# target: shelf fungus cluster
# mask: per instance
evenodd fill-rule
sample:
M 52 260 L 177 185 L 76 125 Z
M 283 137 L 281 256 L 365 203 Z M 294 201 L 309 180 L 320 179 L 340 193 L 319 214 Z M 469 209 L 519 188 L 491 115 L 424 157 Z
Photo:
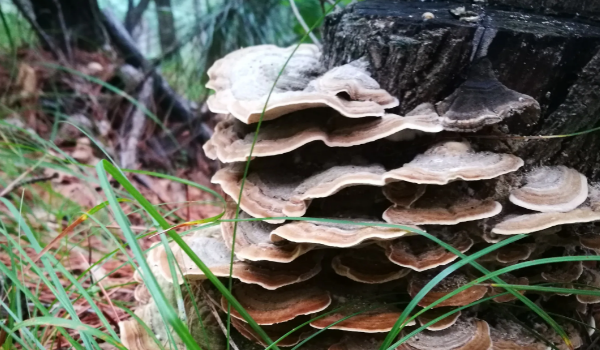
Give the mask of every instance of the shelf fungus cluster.
M 211 180 L 228 196 L 224 219 L 235 219 L 238 204 L 240 222 L 224 221 L 218 226 L 185 236 L 184 240 L 216 277 L 233 276 L 232 295 L 273 340 L 297 329 L 277 346 L 292 347 L 322 329 L 327 329 L 302 346 L 307 349 L 378 349 L 387 332 L 395 325 L 408 302 L 442 271 L 460 257 L 418 232 L 426 232 L 462 253 L 469 255 L 515 234 L 530 234 L 524 238 L 477 259 L 479 266 L 492 271 L 535 258 L 588 254 L 600 252 L 600 236 L 595 236 L 593 223 L 600 220 L 600 189 L 577 170 L 558 165 L 524 166 L 524 161 L 504 148 L 477 142 L 471 135 L 497 132 L 497 123 L 535 123 L 541 108 L 534 99 L 507 88 L 496 79 L 486 58 L 473 63 L 468 79 L 443 101 L 427 101 L 403 116 L 389 113 L 399 102 L 370 77 L 365 61 L 360 60 L 326 71 L 322 65 L 317 47 L 302 44 L 279 76 L 280 70 L 294 49 L 263 46 L 245 48 L 229 54 L 210 69 L 208 87 L 216 91 L 208 101 L 211 111 L 224 115 L 205 147 L 206 155 L 224 164 Z M 539 335 L 561 349 L 566 348 L 558 335 L 519 304 L 518 296 L 494 285 L 470 282 L 483 275 L 480 270 L 465 266 L 445 277 L 418 301 L 418 308 L 426 308 L 441 298 L 447 298 L 408 323 L 405 332 L 424 325 L 427 329 L 405 341 L 398 349 L 432 350 L 549 349 Z M 214 312 L 205 314 L 216 325 L 230 307 L 234 340 L 240 349 L 262 349 L 267 343 L 208 282 L 205 275 L 178 245 L 156 245 L 147 258 L 160 283 L 170 289 L 186 280 L 203 292 L 190 298 L 199 298 Z M 600 274 L 593 263 L 570 262 L 527 267 L 497 276 L 506 283 L 520 285 L 551 283 L 585 289 L 600 287 Z M 565 314 L 577 312 L 591 319 L 593 306 L 600 298 L 589 295 L 542 294 L 520 290 L 520 294 Z M 133 320 L 122 324 L 125 344 L 132 350 L 155 348 Z M 585 328 L 561 322 L 575 348 L 582 344 Z M 135 293 L 145 304 L 140 314 L 153 307 L 146 290 Z M 151 322 L 149 327 L 164 338 L 162 326 Z M 264 120 L 255 140 L 255 130 L 264 109 Z M 473 307 L 464 307 L 484 298 L 490 300 Z M 499 303 L 509 303 L 516 308 L 499 307 Z M 252 157 L 247 173 L 245 168 L 248 157 Z M 218 325 L 208 333 L 219 334 Z M 526 330 L 535 328 L 537 337 Z

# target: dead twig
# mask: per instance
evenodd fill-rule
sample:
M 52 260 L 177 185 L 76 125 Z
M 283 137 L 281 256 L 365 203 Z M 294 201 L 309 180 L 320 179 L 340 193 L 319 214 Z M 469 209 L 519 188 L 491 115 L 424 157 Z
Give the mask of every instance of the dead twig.
M 30 179 L 24 181 L 20 181 L 33 169 L 30 169 L 22 174 L 18 177 L 0 192 L 0 197 L 4 197 L 16 189 L 28 184 L 33 184 L 33 183 L 49 181 L 53 179 L 58 177 L 58 174 L 56 173 L 50 176 L 38 177 Z
M 202 287 L 202 293 L 203 293 L 206 300 L 208 300 L 207 304 L 211 310 L 211 312 L 215 318 L 224 335 L 228 334 L 227 333 L 227 330 L 220 317 L 210 297 L 206 291 Z M 231 346 L 234 350 L 239 350 L 239 349 L 230 336 L 229 338 L 229 342 Z
M 195 118 L 190 107 L 189 102 L 177 94 L 144 56 L 137 47 L 135 42 L 128 31 L 118 19 L 107 9 L 102 12 L 105 26 L 112 42 L 117 49 L 121 52 L 127 63 L 141 70 L 146 74 L 152 76 L 154 83 L 154 90 L 155 100 L 163 110 L 170 112 L 172 120 L 182 122 L 190 122 Z
M 144 110 L 137 105 L 134 109 L 126 118 L 120 129 L 120 140 L 121 150 L 120 159 L 121 167 L 128 169 L 134 169 L 137 159 L 137 153 L 139 140 L 146 124 L 146 116 Z M 137 99 L 140 105 L 145 107 L 149 104 L 152 97 L 153 89 L 153 80 L 150 76 L 143 84 Z

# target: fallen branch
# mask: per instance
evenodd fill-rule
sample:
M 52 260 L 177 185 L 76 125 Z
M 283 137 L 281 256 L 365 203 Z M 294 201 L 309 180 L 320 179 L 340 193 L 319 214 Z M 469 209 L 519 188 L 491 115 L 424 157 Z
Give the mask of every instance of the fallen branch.
M 108 10 L 103 10 L 103 20 L 112 42 L 117 49 L 121 52 L 127 63 L 141 70 L 146 74 L 153 78 L 154 86 L 154 96 L 155 100 L 163 110 L 171 112 L 172 121 L 181 122 L 189 122 L 193 120 L 194 116 L 188 102 L 176 93 L 156 70 L 153 66 L 142 54 L 137 47 L 133 39 L 127 30 L 119 20 Z
M 120 162 L 122 168 L 134 169 L 137 161 L 137 152 L 139 140 L 140 137 L 146 124 L 146 118 L 144 110 L 137 106 L 135 106 L 132 112 L 128 114 L 121 126 L 119 134 L 120 134 L 120 147 L 121 145 Z M 143 84 L 137 99 L 140 105 L 145 107 L 149 104 L 152 97 L 153 87 L 153 78 L 148 78 Z

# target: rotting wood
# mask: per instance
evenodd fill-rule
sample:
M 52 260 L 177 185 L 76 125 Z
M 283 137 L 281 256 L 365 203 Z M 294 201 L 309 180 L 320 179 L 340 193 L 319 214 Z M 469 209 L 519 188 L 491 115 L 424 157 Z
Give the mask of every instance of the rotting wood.
M 521 9 L 507 10 L 506 5 L 499 8 L 479 2 L 466 6 L 479 14 L 480 20 L 476 23 L 463 22 L 453 16 L 449 10 L 458 6 L 465 6 L 464 2 L 434 1 L 430 2 L 367 0 L 332 14 L 326 19 L 323 34 L 325 45 L 323 59 L 328 68 L 344 64 L 364 56 L 369 62 L 373 77 L 387 90 L 400 99 L 399 113 L 405 113 L 421 103 L 439 101 L 447 97 L 465 80 L 474 50 L 482 38 L 489 39 L 487 55 L 500 82 L 510 88 L 533 97 L 540 102 L 542 110 L 538 123 L 510 125 L 506 124 L 493 128 L 496 134 L 539 135 L 567 134 L 597 127 L 600 121 L 600 23 L 533 13 Z M 527 165 L 560 164 L 574 167 L 593 179 L 600 179 L 600 152 L 589 152 L 594 149 L 600 149 L 600 133 L 592 133 L 576 137 L 547 140 L 491 140 L 473 139 L 472 142 L 485 149 L 512 153 L 526 160 Z M 527 0 L 498 0 L 491 3 L 527 7 Z M 424 22 L 421 15 L 426 12 L 432 12 L 436 17 Z M 580 1 L 576 1 L 582 9 L 590 9 Z M 494 34 L 485 38 L 482 34 Z

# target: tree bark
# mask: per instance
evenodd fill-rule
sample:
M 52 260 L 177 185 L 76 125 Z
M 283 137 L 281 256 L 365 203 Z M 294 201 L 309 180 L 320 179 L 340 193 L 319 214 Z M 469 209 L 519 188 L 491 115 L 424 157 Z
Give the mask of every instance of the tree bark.
M 130 34 L 133 34 L 134 29 L 138 26 L 141 20 L 144 13 L 150 4 L 150 0 L 141 0 L 137 5 L 133 5 L 133 1 L 130 0 L 124 23 L 125 27 Z
M 365 56 L 370 63 L 373 76 L 382 86 L 400 99 L 400 105 L 396 112 L 404 114 L 422 102 L 436 103 L 451 94 L 465 79 L 473 51 L 478 45 L 481 32 L 496 32 L 489 45 L 487 55 L 500 82 L 514 90 L 532 96 L 540 103 L 542 110 L 539 122 L 528 125 L 502 125 L 493 127 L 496 132 L 523 135 L 557 135 L 578 132 L 600 126 L 600 25 L 590 19 L 600 7 L 600 0 L 563 2 L 545 1 L 555 7 L 543 8 L 530 6 L 531 0 L 492 0 L 493 5 L 467 5 L 468 9 L 478 13 L 481 19 L 476 23 L 463 22 L 449 13 L 449 9 L 466 5 L 461 2 L 436 1 L 432 2 L 408 1 L 367 0 L 327 17 L 324 28 L 324 62 L 328 68 L 346 63 Z M 563 164 L 574 167 L 594 180 L 600 180 L 600 132 L 573 137 L 546 140 L 488 139 L 474 138 L 470 141 L 483 149 L 506 150 L 523 158 L 528 165 Z M 530 12 L 532 10 L 571 13 L 568 18 Z M 589 17 L 584 22 L 571 15 L 578 9 Z M 432 12 L 436 18 L 425 21 L 421 16 L 426 12 Z M 523 7 L 509 9 L 507 5 Z M 489 133 L 489 128 L 480 133 Z
M 162 53 L 164 54 L 169 52 L 173 48 L 177 46 L 177 35 L 175 25 L 175 21 L 172 9 L 171 0 L 154 0 L 155 3 L 158 21 L 159 39 Z
M 100 13 L 96 0 L 31 0 L 31 8 L 37 23 L 40 27 L 52 40 L 56 44 L 67 54 L 70 50 L 71 46 L 90 51 L 96 50 L 108 43 L 108 38 L 100 22 Z M 23 0 L 13 0 L 17 3 L 23 4 Z

